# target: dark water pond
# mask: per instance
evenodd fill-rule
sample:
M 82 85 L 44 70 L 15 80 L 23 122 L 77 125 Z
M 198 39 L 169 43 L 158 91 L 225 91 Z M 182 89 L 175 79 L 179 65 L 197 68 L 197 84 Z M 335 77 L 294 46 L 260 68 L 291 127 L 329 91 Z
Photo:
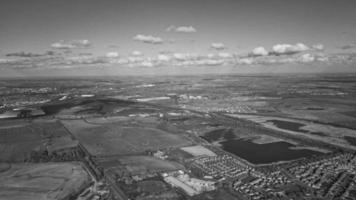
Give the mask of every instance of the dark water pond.
M 347 136 L 343 137 L 347 140 L 347 143 L 348 141 L 351 145 L 356 146 L 356 137 L 352 137 Z
M 234 134 L 232 129 L 218 129 L 207 133 L 203 136 L 201 136 L 202 138 L 211 143 L 214 142 L 222 140 L 227 140 L 234 139 L 236 138 Z
M 268 122 L 272 122 L 275 126 L 282 129 L 294 131 L 298 132 L 309 133 L 314 135 L 323 136 L 327 136 L 327 135 L 321 132 L 313 132 L 301 129 L 301 127 L 305 126 L 305 124 L 295 122 L 279 120 L 268 120 Z
M 308 132 L 311 134 L 321 136 L 328 136 L 324 133 L 320 132 Z
M 305 109 L 308 110 L 317 110 L 315 111 L 320 110 L 324 110 L 324 108 L 314 107 L 309 107 Z
M 256 144 L 251 141 L 247 140 L 237 139 L 233 139 L 235 140 L 231 140 L 220 142 L 224 150 L 234 154 L 252 163 L 257 164 L 264 164 L 273 162 L 293 160 L 296 159 L 306 157 L 313 155 L 321 154 L 322 153 L 304 149 L 296 150 L 290 149 L 290 147 L 294 147 L 296 146 L 286 142 L 278 142 L 263 144 Z
M 121 106 L 127 106 L 135 103 L 129 101 L 114 99 L 90 99 L 86 100 L 80 99 L 73 99 L 75 100 L 71 100 L 57 103 L 49 104 L 42 106 L 41 108 L 46 115 L 50 115 L 57 114 L 62 110 L 71 108 L 75 106 L 87 106 L 89 111 L 96 112 L 100 113 L 101 112 L 109 111 L 116 107 Z
M 236 155 L 252 163 L 257 164 L 264 164 L 281 161 L 285 161 L 297 159 L 314 155 L 322 154 L 322 153 L 310 150 L 303 149 L 295 150 L 289 148 L 296 146 L 286 142 L 276 142 L 264 144 L 258 144 L 254 143 L 250 140 L 236 138 L 232 129 L 220 129 L 213 131 L 207 133 L 201 137 L 210 142 L 218 142 L 221 144 L 221 148 L 226 151 Z
M 273 124 L 279 128 L 293 131 L 300 132 L 308 132 L 308 131 L 301 129 L 300 128 L 306 125 L 303 125 L 305 124 L 295 122 L 279 120 L 268 120 L 268 122 L 272 122 Z

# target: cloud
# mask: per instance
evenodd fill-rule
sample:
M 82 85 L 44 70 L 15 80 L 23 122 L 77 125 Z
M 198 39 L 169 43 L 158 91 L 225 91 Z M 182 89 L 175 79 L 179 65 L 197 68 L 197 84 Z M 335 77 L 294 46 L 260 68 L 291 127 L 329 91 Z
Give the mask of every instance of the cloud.
M 64 41 L 59 41 L 61 42 L 58 42 L 51 44 L 51 47 L 55 49 L 71 49 L 75 48 L 75 46 L 71 44 L 64 43 Z
M 108 54 L 107 52 L 105 56 L 109 58 L 115 58 L 119 57 L 119 53 L 117 52 L 108 52 Z
M 144 61 L 140 63 L 139 62 L 139 66 L 146 67 L 154 67 L 155 65 L 153 62 L 149 61 Z
M 109 47 L 107 48 L 114 49 L 119 48 L 119 46 L 115 44 L 111 44 L 107 46 Z
M 25 58 L 9 58 L 11 59 L 7 58 L 0 58 L 0 64 L 14 64 L 20 63 L 25 60 L 23 59 Z
M 134 63 L 141 62 L 145 59 L 142 57 L 135 57 L 129 56 L 128 59 L 129 63 Z
M 13 53 L 20 56 L 12 56 L 0 58 L 0 68 L 29 69 L 33 68 L 40 69 L 50 69 L 54 68 L 59 69 L 64 69 L 81 67 L 112 66 L 135 67 L 168 67 L 172 66 L 176 67 L 205 66 L 222 66 L 257 65 L 264 66 L 291 63 L 300 63 L 307 64 L 317 62 L 321 62 L 329 64 L 336 63 L 356 63 L 356 54 L 346 53 L 341 54 L 329 53 L 317 50 L 314 45 L 307 51 L 302 51 L 299 53 L 286 53 L 282 54 L 270 53 L 263 47 L 258 47 L 252 50 L 248 57 L 246 54 L 235 54 L 225 51 L 211 52 L 207 54 L 202 54 L 187 52 L 161 52 L 152 57 L 146 56 L 141 52 L 137 50 L 126 56 L 119 55 L 116 51 L 109 52 L 103 56 L 96 56 L 92 54 L 73 53 L 69 54 L 62 52 L 58 52 L 50 56 L 34 56 L 30 53 Z M 287 50 L 282 52 L 288 52 Z
M 234 56 L 232 54 L 225 52 L 219 52 L 218 55 L 218 57 L 223 58 L 231 58 Z
M 270 53 L 263 47 L 257 47 L 253 49 L 251 53 L 252 56 L 266 56 Z
M 163 43 L 163 39 L 159 38 L 161 37 L 156 37 L 149 35 L 143 35 L 140 34 L 136 35 L 133 39 L 133 40 L 142 42 L 152 44 L 159 44 Z
M 279 44 L 275 45 L 272 47 L 273 53 L 277 55 L 288 54 L 293 54 L 298 53 L 304 51 L 306 51 L 310 49 L 309 47 L 302 43 L 298 43 L 294 45 L 288 44 Z
M 214 66 L 223 65 L 225 61 L 222 59 L 202 59 L 196 62 L 197 65 L 203 65 Z
M 55 55 L 56 53 L 52 51 L 48 51 L 42 54 L 27 52 L 21 52 L 9 53 L 5 55 L 8 57 L 33 57 L 48 56 Z
M 314 55 L 307 53 L 308 54 L 304 54 L 299 57 L 299 61 L 302 62 L 312 62 L 316 60 L 314 59 L 316 59 Z
M 195 60 L 199 58 L 199 55 L 195 53 L 174 53 L 173 56 L 176 60 L 181 61 L 191 60 Z
M 179 26 L 177 27 L 172 25 L 166 28 L 167 33 L 168 32 L 172 32 L 173 30 L 173 32 L 186 33 L 194 33 L 198 31 L 192 26 Z
M 131 55 L 134 56 L 143 56 L 143 53 L 139 51 L 136 50 L 132 52 Z
M 172 54 L 174 59 L 169 63 L 174 66 L 216 66 L 229 64 L 233 64 L 233 56 L 231 53 L 225 52 L 221 52 L 217 54 L 210 53 L 206 55 L 203 55 L 195 53 L 174 53 Z
M 173 38 L 169 39 L 166 41 L 170 44 L 172 44 L 176 42 L 177 41 Z
M 356 46 L 352 44 L 346 44 L 348 45 L 344 45 L 340 48 L 344 50 L 352 49 Z
M 53 64 L 54 63 L 62 62 L 63 60 L 64 59 L 60 56 L 40 56 L 38 57 L 11 57 L 6 59 L 2 59 L 2 62 L 0 62 L 0 68 L 4 68 L 5 67 L 19 69 L 30 68 L 43 67 L 47 67 Z
M 174 25 L 172 25 L 166 28 L 167 33 L 168 32 L 174 31 L 176 28 Z
M 323 44 L 314 44 L 313 46 L 312 44 L 312 49 L 321 51 L 325 49 L 323 48 L 325 48 Z
M 286 54 L 280 55 L 270 54 L 267 56 L 251 57 L 247 57 L 245 61 L 247 62 L 241 62 L 243 61 L 241 60 L 246 58 L 239 58 L 237 63 L 240 64 L 245 64 L 249 65 L 254 64 L 259 64 L 263 65 L 276 64 L 297 63 L 301 63 L 322 62 L 331 62 L 330 58 L 329 60 L 330 55 L 326 55 L 323 53 L 319 51 L 309 51 L 305 53 L 295 54 Z M 336 60 L 335 58 L 333 62 Z M 339 60 L 341 59 L 336 59 Z
M 75 49 L 88 48 L 92 46 L 91 42 L 89 40 L 85 39 L 81 40 L 74 40 L 70 42 L 62 40 L 58 42 L 51 44 L 51 47 L 55 49 Z
M 108 63 L 107 60 L 101 57 L 89 56 L 72 56 L 68 57 L 64 57 L 64 63 L 68 65 L 87 64 L 85 65 L 92 64 L 103 64 Z
M 217 50 L 221 50 L 226 49 L 226 46 L 222 43 L 212 43 L 211 46 L 211 48 L 213 48 Z
M 92 46 L 90 45 L 92 45 L 90 41 L 86 39 L 82 40 L 76 40 L 71 43 L 76 46 L 78 48 L 87 48 Z
M 93 56 L 93 54 L 88 52 L 80 52 L 79 55 L 82 56 Z
M 173 56 L 176 60 L 182 60 L 180 61 L 186 60 L 190 57 L 189 54 L 179 53 L 174 53 Z
M 249 65 L 255 64 L 254 63 L 254 59 L 249 57 L 250 58 L 243 58 L 237 59 L 236 63 L 238 64 Z
M 157 60 L 163 62 L 169 62 L 171 60 L 171 56 L 164 54 L 158 54 L 157 56 Z

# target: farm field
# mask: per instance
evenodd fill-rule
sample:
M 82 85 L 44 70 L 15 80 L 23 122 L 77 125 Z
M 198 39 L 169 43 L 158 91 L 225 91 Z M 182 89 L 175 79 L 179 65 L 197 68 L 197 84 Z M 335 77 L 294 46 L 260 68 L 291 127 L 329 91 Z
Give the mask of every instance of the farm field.
M 0 163 L 0 199 L 15 200 L 21 199 L 32 200 L 38 200 L 45 199 L 49 200 L 62 199 L 66 199 L 77 193 L 82 189 L 88 186 L 91 181 L 90 177 L 83 167 L 83 166 L 78 163 L 52 163 L 30 164 L 16 164 Z
M 53 151 L 77 146 L 77 142 L 71 138 L 67 131 L 61 124 L 56 121 L 52 120 L 48 121 L 47 120 L 39 121 L 39 120 L 32 123 L 24 123 L 20 120 L 18 124 L 14 123 L 10 124 L 4 122 L 4 125 L 0 125 L 0 161 L 15 161 L 17 162 L 26 160 L 30 155 L 32 151 L 49 150 Z
M 180 169 L 184 169 L 184 166 L 178 163 L 170 161 L 162 160 L 154 157 L 148 156 L 121 156 L 114 160 L 103 163 L 104 166 L 112 171 L 116 171 L 116 166 L 120 164 L 125 167 L 125 168 L 130 174 L 135 175 L 148 173 L 153 172 L 158 172 L 175 171 Z M 120 167 L 121 168 L 117 168 L 119 171 L 123 169 Z M 111 165 L 113 167 L 108 167 Z
M 342 146 L 346 147 L 353 150 L 356 150 L 356 146 L 349 143 L 345 138 L 346 137 L 356 138 L 356 132 L 355 130 L 343 127 L 337 127 L 326 124 L 317 123 L 304 120 L 286 118 L 265 116 L 247 115 L 238 115 L 234 114 L 233 117 L 242 118 L 250 120 L 260 124 L 265 127 L 275 130 L 282 131 L 286 134 L 297 135 L 303 137 L 325 142 L 333 145 Z
M 355 78 L 310 77 L 286 76 L 232 76 L 222 76 L 133 78 L 129 80 L 103 78 L 95 80 L 72 81 L 62 80 L 58 82 L 45 80 L 23 83 L 25 87 L 16 85 L 18 80 L 0 89 L 7 98 L 0 110 L 0 115 L 9 112 L 18 113 L 17 117 L 0 119 L 0 199 L 64 199 L 137 199 L 141 200 L 194 199 L 303 199 L 315 197 L 322 200 L 331 195 L 354 199 L 355 186 L 356 140 L 355 118 L 356 104 Z M 207 186 L 195 196 L 191 197 L 163 177 L 167 176 L 180 177 L 187 181 Z M 45 114 L 40 116 L 32 115 L 32 110 L 42 109 Z M 140 102 L 140 100 L 161 99 L 165 100 Z M 208 179 L 217 184 L 209 186 Z M 350 79 L 346 84 L 344 79 Z
M 198 146 L 183 147 L 180 149 L 194 156 L 216 156 L 216 154 L 210 150 L 200 145 L 196 145 Z
M 142 153 L 148 150 L 156 150 L 166 148 L 180 147 L 190 145 L 192 142 L 180 135 L 173 134 L 156 128 L 149 127 L 119 126 L 114 124 L 106 125 L 89 124 L 82 120 L 67 120 L 62 122 L 76 137 L 85 147 L 89 151 L 91 155 L 97 156 L 124 155 Z

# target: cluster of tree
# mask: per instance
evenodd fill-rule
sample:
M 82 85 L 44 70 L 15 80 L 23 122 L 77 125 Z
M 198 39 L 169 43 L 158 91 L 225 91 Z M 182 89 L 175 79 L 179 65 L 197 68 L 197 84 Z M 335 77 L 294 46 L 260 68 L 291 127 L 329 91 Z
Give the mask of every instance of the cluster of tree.
M 49 153 L 47 150 L 36 151 L 32 151 L 30 154 L 29 158 L 25 161 L 32 162 L 59 162 L 72 161 L 76 161 L 80 160 L 85 156 L 76 148 L 71 148 L 63 150 L 62 150 Z

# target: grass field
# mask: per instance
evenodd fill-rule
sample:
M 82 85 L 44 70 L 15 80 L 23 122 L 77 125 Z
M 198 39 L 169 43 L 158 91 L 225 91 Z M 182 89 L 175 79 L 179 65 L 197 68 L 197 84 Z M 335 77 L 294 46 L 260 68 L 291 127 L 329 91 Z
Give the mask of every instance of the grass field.
M 111 167 L 107 164 L 105 164 L 106 168 L 110 168 L 110 171 L 115 171 L 116 169 L 120 171 L 122 171 L 122 165 L 130 174 L 135 175 L 144 174 L 152 172 L 162 172 L 173 171 L 181 169 L 184 169 L 184 166 L 176 162 L 158 159 L 158 158 L 150 156 L 122 156 L 116 159 L 117 162 L 109 162 L 113 165 Z M 121 166 L 119 168 L 117 163 L 120 163 Z
M 159 193 L 163 191 L 167 190 L 167 187 L 165 183 L 161 181 L 148 180 L 146 181 L 142 181 L 138 183 L 140 191 L 148 193 Z
M 31 151 L 35 151 L 41 149 L 45 149 L 49 148 L 53 150 L 56 150 L 69 147 L 76 146 L 77 144 L 70 136 L 64 127 L 59 123 L 55 121 L 36 121 L 32 123 L 25 123 L 21 122 L 10 124 L 4 124 L 4 126 L 0 125 L 0 161 L 4 161 L 13 162 L 23 161 L 30 155 Z
M 192 155 L 195 156 L 204 156 L 202 155 L 209 156 L 216 156 L 216 154 L 210 150 L 200 145 L 196 145 L 198 146 L 182 147 L 181 149 L 186 152 L 187 152 Z
M 90 177 L 84 169 L 79 163 L 52 163 L 30 164 L 8 164 L 2 163 L 0 166 L 0 199 L 13 200 L 23 199 L 30 200 L 37 200 L 46 199 L 50 200 L 59 199 L 66 199 L 71 195 L 76 193 L 84 187 L 88 186 L 90 182 Z
M 344 137 L 347 136 L 352 137 L 356 137 L 356 131 L 353 129 L 343 127 L 339 127 L 327 124 L 325 124 L 304 120 L 288 118 L 284 118 L 272 116 L 243 115 L 236 115 L 234 114 L 230 116 L 242 118 L 255 122 L 267 128 L 282 132 L 286 134 L 286 135 L 290 135 L 321 142 L 340 147 L 344 147 L 352 150 L 356 150 L 356 146 L 349 143 Z M 287 123 L 296 123 L 299 127 L 294 127 L 291 125 L 283 127 L 278 127 L 278 124 L 273 123 L 271 120 L 280 121 Z
M 125 155 L 141 153 L 147 150 L 155 150 L 164 148 L 179 147 L 191 144 L 191 142 L 182 136 L 173 134 L 151 127 L 140 127 L 126 126 L 111 124 L 102 125 L 90 124 L 82 120 L 67 120 L 62 123 L 69 129 L 91 154 L 97 156 L 120 155 Z

